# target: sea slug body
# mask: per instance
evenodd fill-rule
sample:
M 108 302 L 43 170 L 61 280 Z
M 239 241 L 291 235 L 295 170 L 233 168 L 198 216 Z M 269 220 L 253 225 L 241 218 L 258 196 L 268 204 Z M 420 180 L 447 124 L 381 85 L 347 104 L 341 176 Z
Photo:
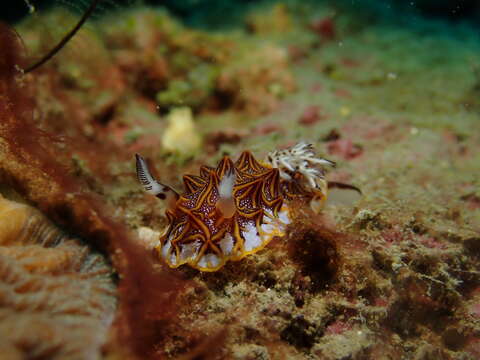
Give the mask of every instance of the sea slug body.
M 167 202 L 166 214 L 169 224 L 156 249 L 157 253 L 172 268 L 187 264 L 201 271 L 217 271 L 229 260 L 239 260 L 262 249 L 275 237 L 284 235 L 286 227 L 293 219 L 292 203 L 308 204 L 318 212 L 327 195 L 327 182 L 324 177 L 324 165 L 335 165 L 331 161 L 316 157 L 312 144 L 300 143 L 288 149 L 270 152 L 263 163 L 257 161 L 250 151 L 243 152 L 235 163 L 225 155 L 216 168 L 202 166 L 198 175 L 184 175 L 183 180 L 186 191 L 180 196 L 169 187 L 158 182 L 151 174 L 144 159 L 137 154 L 137 176 L 146 191 Z

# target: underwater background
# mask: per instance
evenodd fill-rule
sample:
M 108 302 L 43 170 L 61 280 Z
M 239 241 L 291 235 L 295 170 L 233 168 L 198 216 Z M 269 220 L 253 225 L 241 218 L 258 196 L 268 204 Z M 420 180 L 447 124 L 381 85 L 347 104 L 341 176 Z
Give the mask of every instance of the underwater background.
M 277 1 L 232 0 L 98 1 L 86 23 L 49 61 L 32 69 L 76 25 L 91 3 L 87 1 L 22 1 L 3 4 L 0 13 L 0 208 L 0 360 L 31 359 L 363 359 L 480 359 L 480 1 L 291 0 Z M 161 240 L 171 221 L 171 204 L 145 192 L 136 175 L 135 154 L 142 154 L 157 179 L 179 193 L 204 183 L 200 176 L 181 179 L 184 174 L 200 175 L 226 156 L 235 160 L 247 149 L 268 168 L 268 155 L 302 142 L 313 144 L 316 156 L 336 162 L 335 168 L 320 169 L 331 189 L 321 211 L 312 208 L 308 194 L 297 203 L 285 195 L 283 201 L 291 207 L 291 222 L 277 231 L 264 247 L 240 259 L 231 259 L 214 272 L 200 271 L 191 263 L 176 267 L 162 257 Z M 301 179 L 303 173 L 293 170 L 284 173 Z

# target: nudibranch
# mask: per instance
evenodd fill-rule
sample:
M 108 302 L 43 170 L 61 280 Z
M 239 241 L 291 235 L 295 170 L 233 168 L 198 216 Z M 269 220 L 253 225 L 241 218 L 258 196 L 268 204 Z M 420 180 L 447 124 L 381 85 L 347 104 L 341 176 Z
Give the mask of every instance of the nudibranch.
M 179 196 L 173 189 L 159 182 L 152 176 L 144 159 L 137 154 L 136 159 L 137 176 L 146 191 L 167 202 L 166 216 L 169 224 L 156 249 L 157 253 L 172 268 L 187 264 L 201 271 L 217 271 L 229 260 L 239 260 L 262 249 L 275 237 L 284 235 L 286 227 L 292 220 L 293 215 L 292 206 L 295 202 L 308 205 L 318 212 L 327 195 L 327 182 L 325 178 L 325 166 L 335 166 L 333 162 L 316 156 L 312 144 L 300 143 L 291 148 L 270 152 L 263 162 L 257 161 L 250 151 L 244 151 L 234 163 L 227 155 L 222 159 L 216 168 L 205 166 L 200 167 L 199 175 L 185 175 L 183 179 L 185 192 Z

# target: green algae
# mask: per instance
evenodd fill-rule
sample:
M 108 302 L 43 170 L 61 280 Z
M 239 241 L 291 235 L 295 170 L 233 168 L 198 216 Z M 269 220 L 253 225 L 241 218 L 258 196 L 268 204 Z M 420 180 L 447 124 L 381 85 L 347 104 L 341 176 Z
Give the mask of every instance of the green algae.
M 187 77 L 185 80 L 175 79 L 169 82 L 167 89 L 161 91 L 156 95 L 156 99 L 159 105 L 163 107 L 169 108 L 173 106 L 181 106 L 198 107 L 204 103 L 212 94 L 215 89 L 215 83 L 218 77 L 219 70 L 214 65 L 203 64 L 197 65 L 190 68 L 186 65 L 178 65 L 178 58 L 173 59 L 174 66 L 182 68 L 182 67 L 189 68 Z

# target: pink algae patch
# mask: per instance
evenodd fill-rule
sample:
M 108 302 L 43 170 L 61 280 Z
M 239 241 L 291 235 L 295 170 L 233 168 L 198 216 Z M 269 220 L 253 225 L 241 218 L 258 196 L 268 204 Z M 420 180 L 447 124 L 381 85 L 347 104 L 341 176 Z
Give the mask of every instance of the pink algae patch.
M 298 120 L 298 123 L 302 125 L 309 126 L 313 125 L 318 122 L 326 118 L 325 114 L 322 114 L 322 110 L 320 106 L 314 105 L 310 106 L 308 106 L 304 111 Z
M 475 303 L 477 304 L 472 305 L 469 310 L 470 314 L 477 318 L 480 318 L 480 303 Z
M 474 210 L 480 209 L 480 197 L 474 194 L 475 193 L 471 193 L 461 197 L 460 199 L 466 202 L 467 206 L 468 209 L 473 211 Z
M 395 224 L 392 228 L 382 231 L 381 234 L 382 237 L 387 244 L 387 245 L 396 244 L 406 240 L 412 240 L 412 236 L 410 234 L 403 232 L 400 226 Z
M 475 339 L 471 339 L 467 344 L 465 350 L 476 358 L 480 358 L 480 339 L 479 339 L 473 338 Z
M 421 243 L 425 246 L 432 249 L 444 249 L 448 247 L 433 237 L 427 236 L 422 236 L 420 239 L 420 243 Z
M 342 58 L 340 61 L 341 63 L 347 67 L 354 68 L 360 66 L 360 63 L 357 61 L 353 59 L 347 58 Z
M 341 321 L 339 320 L 329 325 L 326 329 L 326 333 L 328 334 L 337 335 L 342 333 L 351 329 L 351 325 L 343 321 Z
M 329 154 L 338 156 L 346 160 L 350 160 L 358 157 L 362 154 L 363 150 L 360 146 L 355 144 L 349 139 L 339 139 L 328 142 L 327 146 L 327 150 Z
M 325 17 L 321 19 L 319 19 L 310 24 L 310 29 L 322 38 L 322 39 L 327 40 L 331 40 L 335 38 L 336 34 L 335 25 L 333 19 L 330 17 Z
M 351 92 L 345 89 L 336 89 L 334 93 L 337 97 L 342 98 L 350 99 L 352 97 Z
M 280 133 L 284 132 L 284 129 L 279 125 L 275 123 L 271 122 L 267 122 L 259 126 L 254 129 L 254 133 L 257 135 L 265 135 L 276 132 L 280 132 Z
M 377 138 L 384 136 L 392 131 L 395 127 L 391 124 L 383 124 L 383 123 L 366 131 L 363 137 L 367 140 L 369 140 Z
M 374 306 L 381 307 L 387 307 L 389 303 L 388 299 L 380 297 L 374 299 Z
M 323 85 L 319 83 L 316 83 L 312 85 L 310 89 L 311 91 L 312 92 L 317 93 L 322 91 L 323 89 Z
M 290 45 L 287 49 L 289 57 L 294 61 L 297 61 L 302 59 L 306 57 L 307 55 L 307 51 L 298 46 L 294 45 Z

